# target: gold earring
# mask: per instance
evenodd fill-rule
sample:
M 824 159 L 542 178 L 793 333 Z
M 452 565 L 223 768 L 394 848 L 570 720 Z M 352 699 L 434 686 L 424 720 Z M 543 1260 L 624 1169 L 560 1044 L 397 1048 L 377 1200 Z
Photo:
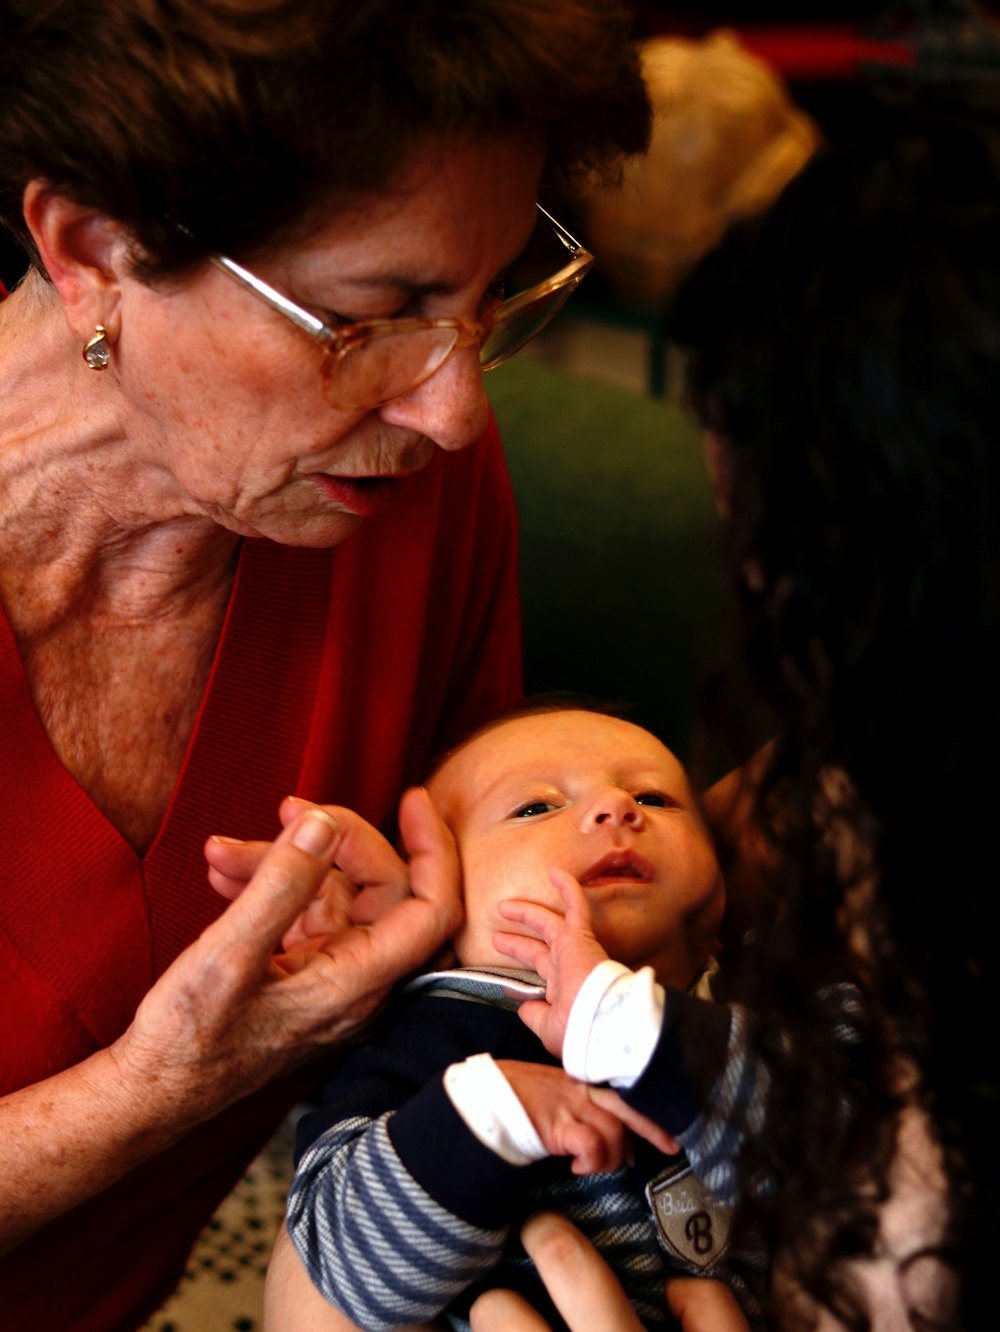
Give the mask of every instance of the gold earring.
M 96 371 L 101 371 L 107 368 L 111 358 L 111 351 L 104 326 L 99 324 L 95 328 L 95 333 L 87 342 L 83 348 L 82 355 L 89 368 Z

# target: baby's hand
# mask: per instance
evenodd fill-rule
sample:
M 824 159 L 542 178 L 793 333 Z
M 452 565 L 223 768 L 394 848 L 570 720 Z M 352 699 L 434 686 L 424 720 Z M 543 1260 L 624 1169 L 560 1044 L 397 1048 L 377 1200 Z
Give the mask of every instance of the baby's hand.
M 595 966 L 608 959 L 608 955 L 593 933 L 590 905 L 578 881 L 566 872 L 554 869 L 550 873 L 551 882 L 560 890 L 566 908 L 564 916 L 538 903 L 512 898 L 499 903 L 499 913 L 506 919 L 528 927 L 532 935 L 503 932 L 495 935 L 493 942 L 498 951 L 534 969 L 546 982 L 546 1000 L 524 1002 L 519 1011 L 522 1020 L 540 1039 L 549 1052 L 561 1058 L 569 1013 L 581 986 Z
M 625 1128 L 620 1118 L 593 1099 L 590 1087 L 571 1078 L 560 1068 L 519 1061 L 498 1060 L 497 1065 L 514 1091 L 533 1124 L 542 1143 L 550 1155 L 571 1157 L 573 1174 L 603 1173 L 617 1168 L 624 1158 L 626 1147 Z

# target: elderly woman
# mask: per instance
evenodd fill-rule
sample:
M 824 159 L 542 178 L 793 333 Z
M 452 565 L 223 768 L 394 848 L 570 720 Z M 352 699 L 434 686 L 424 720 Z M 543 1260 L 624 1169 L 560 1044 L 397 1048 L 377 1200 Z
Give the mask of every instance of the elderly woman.
M 510 355 L 551 315 L 586 270 L 587 254 L 535 205 L 540 182 L 605 164 L 644 143 L 648 110 L 617 6 L 604 0 L 397 3 L 27 0 L 3 6 L 4 94 L 0 102 L 0 211 L 31 257 L 29 274 L 0 307 L 0 635 L 3 685 L 0 1104 L 0 1268 L 5 1326 L 103 1331 L 137 1326 L 171 1288 L 197 1230 L 308 1079 L 297 1065 L 367 1015 L 391 982 L 434 949 L 454 922 L 454 899 L 418 872 L 427 845 L 418 796 L 405 830 L 414 852 L 413 892 L 368 930 L 350 930 L 284 966 L 272 957 L 335 858 L 355 882 L 400 889 L 400 863 L 346 816 L 340 831 L 323 812 L 294 819 L 245 892 L 227 911 L 207 882 L 201 844 L 210 832 L 259 837 L 285 794 L 348 805 L 379 824 L 432 750 L 516 697 L 519 685 L 512 501 L 480 374 Z M 518 280 L 517 260 L 536 235 L 535 289 Z

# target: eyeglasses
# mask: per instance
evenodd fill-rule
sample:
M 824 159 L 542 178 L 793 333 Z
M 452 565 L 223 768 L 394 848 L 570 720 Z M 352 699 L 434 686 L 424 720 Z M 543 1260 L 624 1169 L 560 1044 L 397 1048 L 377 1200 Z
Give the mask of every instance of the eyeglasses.
M 322 376 L 325 397 L 332 406 L 345 410 L 371 410 L 416 388 L 437 372 L 453 353 L 478 344 L 481 369 L 491 370 L 516 353 L 552 319 L 592 266 L 594 257 L 540 206 L 535 205 L 549 232 L 570 255 L 570 261 L 548 278 L 524 286 L 507 296 L 498 292 L 479 321 L 456 317 L 406 317 L 361 321 L 332 328 L 236 262 L 220 254 L 210 256 L 213 264 L 325 347 Z

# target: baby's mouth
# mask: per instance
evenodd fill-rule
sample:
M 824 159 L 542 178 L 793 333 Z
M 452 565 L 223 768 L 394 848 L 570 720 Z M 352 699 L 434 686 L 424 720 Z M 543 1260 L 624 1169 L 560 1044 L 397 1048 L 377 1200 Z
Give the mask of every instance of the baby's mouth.
M 607 884 L 631 881 L 646 883 L 654 879 L 654 869 L 650 862 L 633 851 L 623 849 L 610 852 L 589 868 L 579 881 L 583 887 L 597 887 Z

